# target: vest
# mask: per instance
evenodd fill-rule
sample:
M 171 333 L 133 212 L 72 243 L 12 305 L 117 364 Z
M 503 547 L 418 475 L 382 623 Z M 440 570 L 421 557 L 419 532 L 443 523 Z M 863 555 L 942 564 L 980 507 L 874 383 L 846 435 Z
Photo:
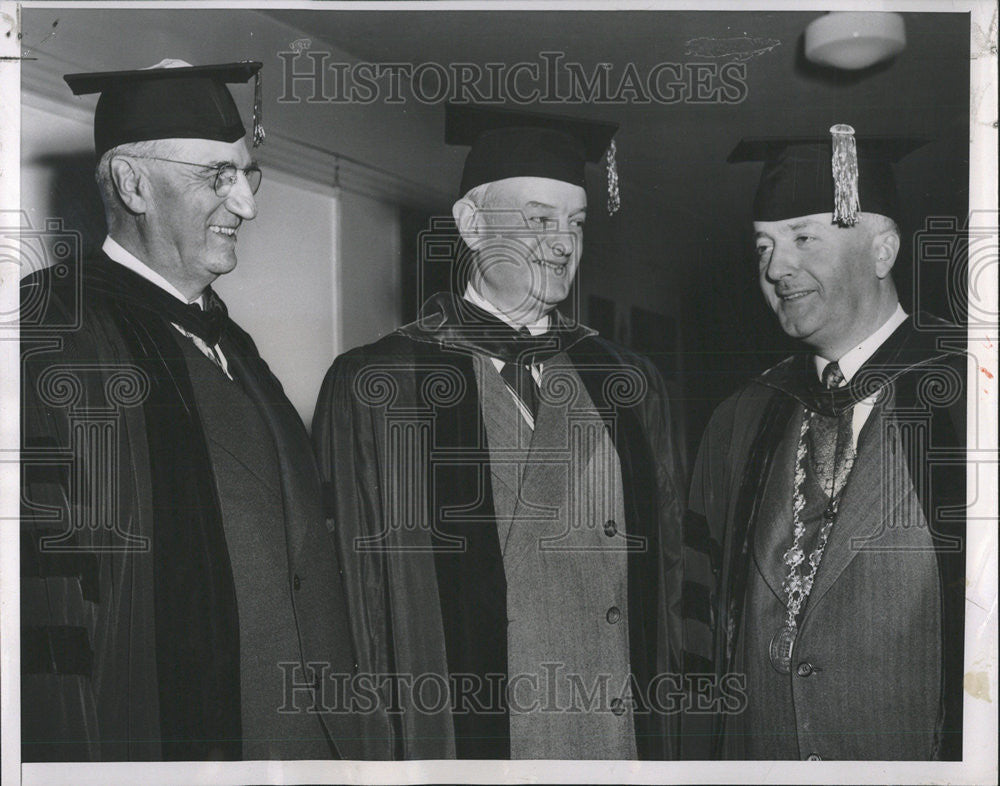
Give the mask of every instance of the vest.
M 508 702 L 512 759 L 636 759 L 634 720 L 630 707 L 627 558 L 622 482 L 619 461 L 606 428 L 575 369 L 564 353 L 544 363 L 540 401 L 534 432 L 528 427 L 489 357 L 476 357 L 476 374 L 489 449 L 495 514 L 507 585 Z
M 279 708 L 292 705 L 285 696 L 286 672 L 302 660 L 292 603 L 278 458 L 271 433 L 252 400 L 190 341 L 182 338 L 178 342 L 184 352 L 210 453 L 235 586 L 240 626 L 241 709 L 244 759 L 327 759 L 332 754 L 318 715 L 299 712 L 279 713 Z

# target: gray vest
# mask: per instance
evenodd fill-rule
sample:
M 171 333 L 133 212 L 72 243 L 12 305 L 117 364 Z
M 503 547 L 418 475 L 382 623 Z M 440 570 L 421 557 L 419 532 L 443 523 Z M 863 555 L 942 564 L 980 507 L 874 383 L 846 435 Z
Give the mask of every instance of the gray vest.
M 540 407 L 533 431 L 527 426 L 490 358 L 478 357 L 475 366 L 490 453 L 494 505 L 507 582 L 508 645 L 508 695 L 512 758 L 553 759 L 635 759 L 636 749 L 628 686 L 630 672 L 627 593 L 627 562 L 622 483 L 619 460 L 605 426 L 567 355 L 561 354 L 545 363 Z
M 283 692 L 284 674 L 279 663 L 302 663 L 291 597 L 284 516 L 278 461 L 273 438 L 253 401 L 190 341 L 181 337 L 178 343 L 183 347 L 212 463 L 235 586 L 240 626 L 241 706 L 244 759 L 329 759 L 331 752 L 317 715 L 277 712 L 287 702 Z

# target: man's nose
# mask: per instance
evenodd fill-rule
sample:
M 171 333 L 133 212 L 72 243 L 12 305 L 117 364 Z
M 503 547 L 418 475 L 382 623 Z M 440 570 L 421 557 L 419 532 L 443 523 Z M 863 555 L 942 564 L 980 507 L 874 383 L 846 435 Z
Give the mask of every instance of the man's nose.
M 788 275 L 792 274 L 797 270 L 798 264 L 798 259 L 794 249 L 788 247 L 784 244 L 776 244 L 772 248 L 765 273 L 769 281 L 776 282 Z
M 251 220 L 256 217 L 257 207 L 255 197 L 250 187 L 249 182 L 243 172 L 238 172 L 237 178 L 228 195 L 225 202 L 227 209 L 244 220 Z
M 555 237 L 548 240 L 548 245 L 552 253 L 558 257 L 564 257 L 568 256 L 572 253 L 573 247 L 572 240 L 566 237 Z

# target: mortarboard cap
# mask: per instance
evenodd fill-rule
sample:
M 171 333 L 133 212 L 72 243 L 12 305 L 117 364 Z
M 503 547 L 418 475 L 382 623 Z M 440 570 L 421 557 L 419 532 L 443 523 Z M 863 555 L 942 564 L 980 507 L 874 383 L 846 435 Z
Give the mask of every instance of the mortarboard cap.
M 900 211 L 892 165 L 929 140 L 913 137 L 855 137 L 854 129 L 849 125 L 839 124 L 832 127 L 827 137 L 775 138 L 743 139 L 727 158 L 727 162 L 764 161 L 764 166 L 753 205 L 753 220 L 758 221 L 774 221 L 822 213 L 833 213 L 835 222 L 842 225 L 854 225 L 861 212 L 882 214 L 898 222 Z
M 75 95 L 100 93 L 94 120 L 95 149 L 98 158 L 118 144 L 172 138 L 198 138 L 234 143 L 247 133 L 227 84 L 244 82 L 255 76 L 254 147 L 264 140 L 264 132 L 260 125 L 260 62 L 251 61 L 201 66 L 191 66 L 181 61 L 164 60 L 156 66 L 139 70 L 73 74 L 63 77 Z
M 525 176 L 550 178 L 585 187 L 585 162 L 597 163 L 607 153 L 608 158 L 609 212 L 614 213 L 619 207 L 618 182 L 613 136 L 618 127 L 617 123 L 494 108 L 450 104 L 446 105 L 446 125 L 445 140 L 447 144 L 472 146 L 462 171 L 461 194 L 479 185 L 508 178 Z

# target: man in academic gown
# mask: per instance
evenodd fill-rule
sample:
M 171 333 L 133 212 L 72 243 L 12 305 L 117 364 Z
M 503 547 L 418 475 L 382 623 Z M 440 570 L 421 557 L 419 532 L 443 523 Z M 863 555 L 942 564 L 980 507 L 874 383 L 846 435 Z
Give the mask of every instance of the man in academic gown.
M 258 62 L 194 67 L 168 60 L 155 69 L 67 76 L 75 94 L 101 92 L 94 119 L 98 174 L 109 230 L 100 255 L 36 271 L 22 281 L 23 455 L 22 575 L 22 739 L 24 760 L 312 759 L 378 756 L 380 715 L 343 712 L 324 682 L 325 672 L 350 672 L 354 664 L 338 562 L 322 510 L 320 481 L 305 427 L 250 339 L 230 317 L 210 283 L 236 266 L 236 237 L 242 223 L 254 219 L 261 175 L 243 140 L 245 130 L 226 82 L 245 82 L 261 68 Z
M 650 362 L 598 336 L 556 308 L 566 297 L 579 264 L 585 214 L 584 165 L 603 156 L 615 127 L 527 113 L 449 106 L 447 120 L 448 142 L 471 145 L 454 214 L 463 242 L 454 266 L 469 273 L 462 296 L 439 292 L 424 304 L 418 320 L 337 359 L 323 383 L 314 419 L 314 434 L 340 548 L 362 672 L 397 676 L 380 682 L 380 699 L 396 708 L 394 754 L 401 758 L 671 758 L 667 697 L 679 662 L 681 481 L 664 384 Z
M 685 717 L 685 758 L 916 760 L 961 758 L 962 713 L 965 464 L 964 332 L 924 313 L 907 315 L 899 304 L 891 272 L 899 249 L 898 204 L 890 163 L 909 149 L 903 140 L 855 139 L 852 127 L 837 125 L 825 140 L 743 142 L 730 160 L 766 159 L 753 210 L 760 284 L 785 333 L 801 341 L 807 351 L 786 359 L 749 383 L 717 408 L 702 440 L 692 484 L 685 530 L 685 668 L 738 684 L 708 730 L 698 716 Z

